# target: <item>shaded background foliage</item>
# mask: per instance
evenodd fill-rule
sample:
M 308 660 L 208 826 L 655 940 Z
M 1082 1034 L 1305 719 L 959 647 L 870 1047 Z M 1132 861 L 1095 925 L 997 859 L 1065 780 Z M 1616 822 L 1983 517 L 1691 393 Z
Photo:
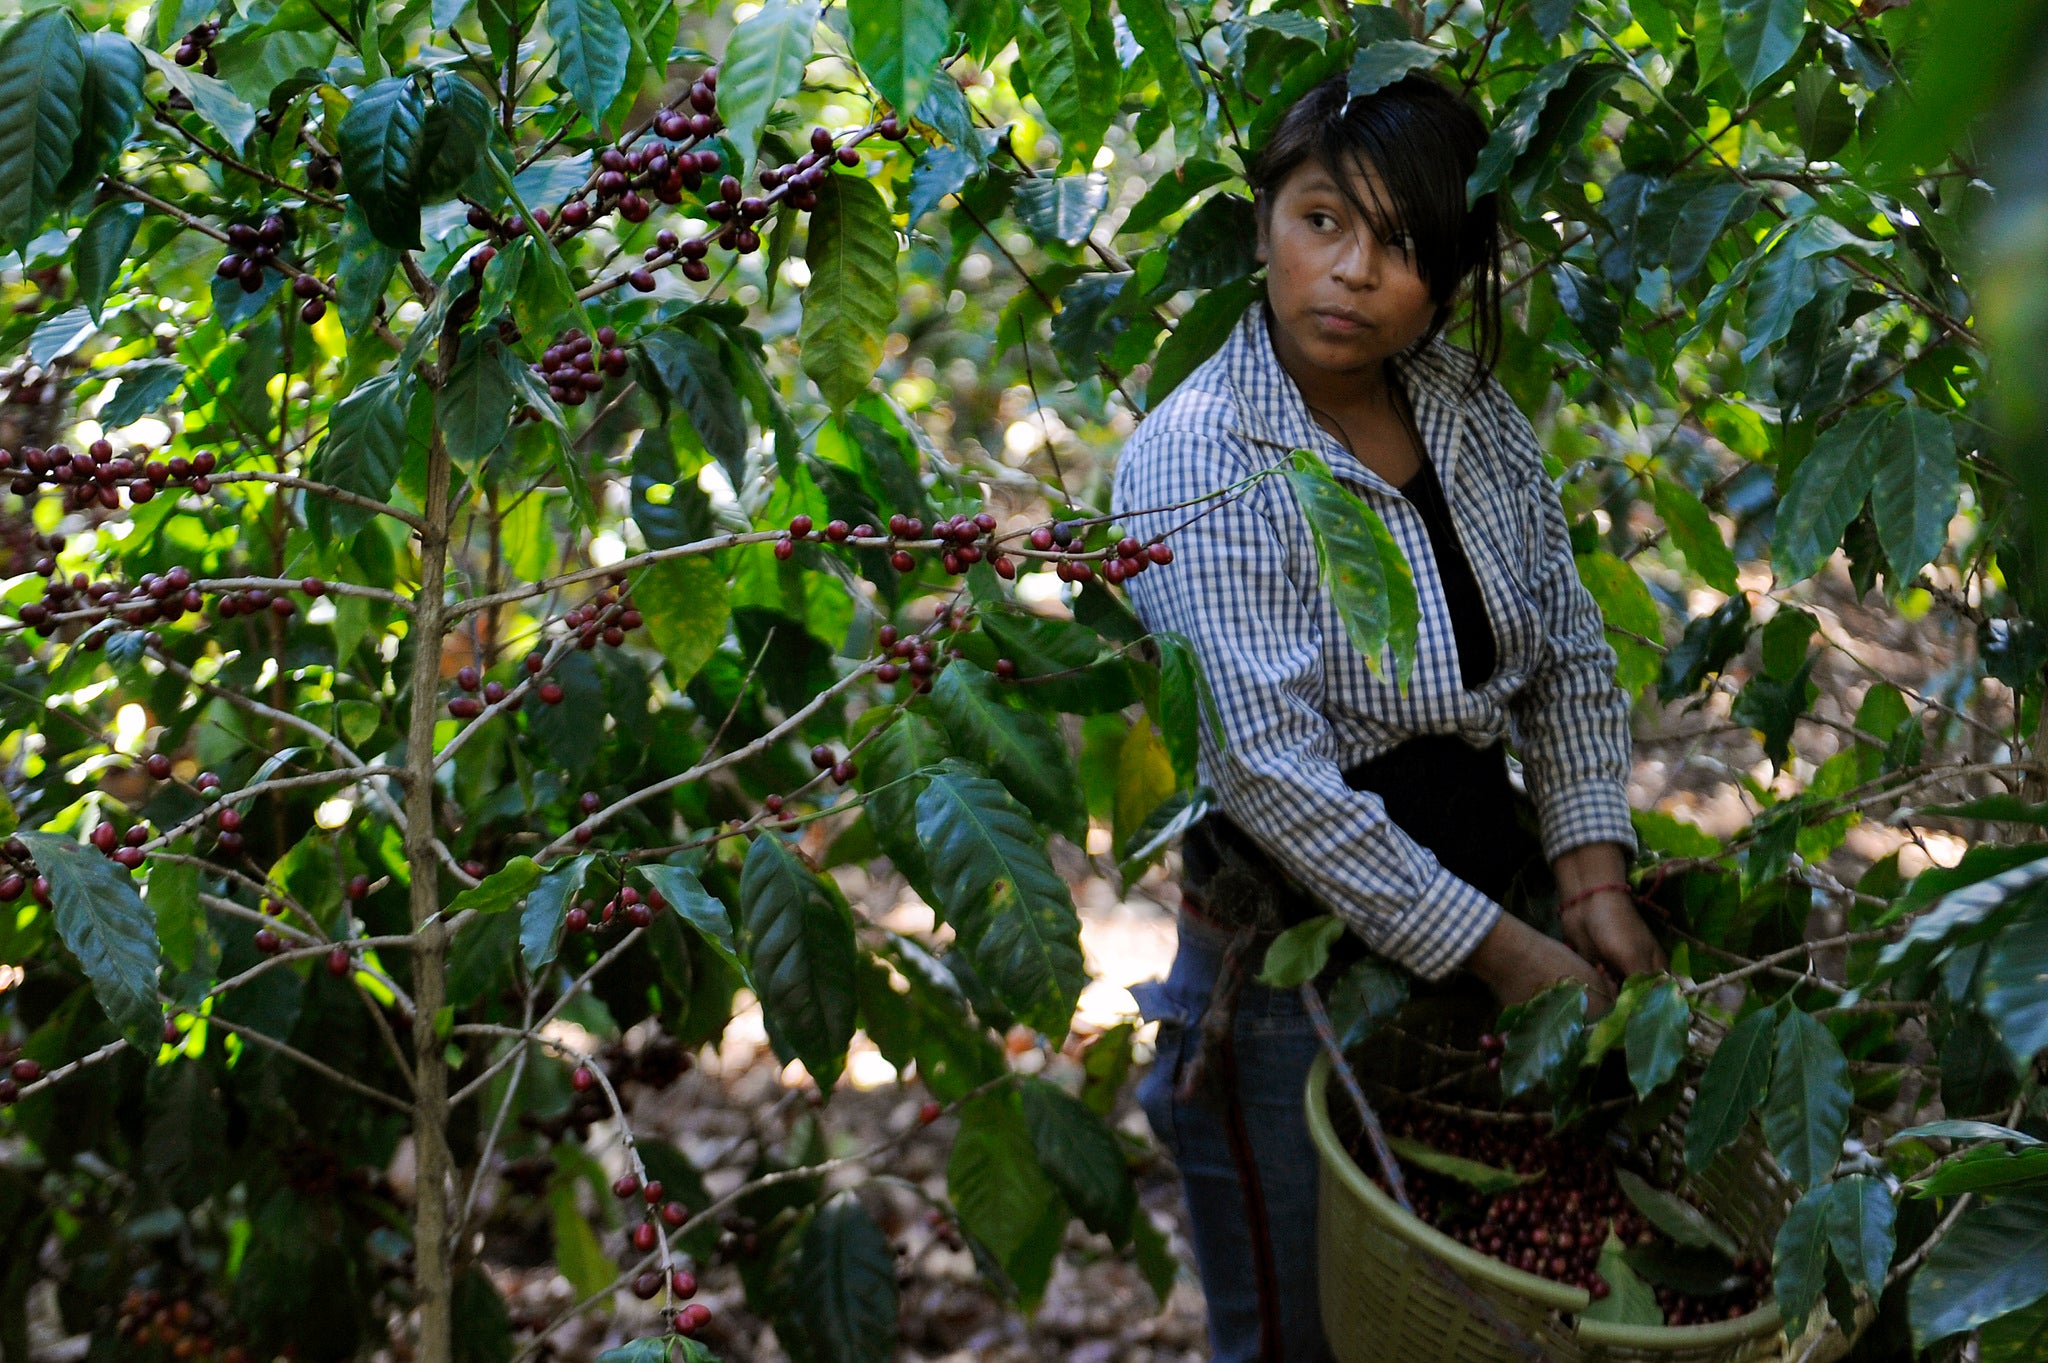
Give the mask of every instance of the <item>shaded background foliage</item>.
M 1006 1063 L 1005 1036 L 1059 1046 L 1085 979 L 1072 900 L 1045 849 L 1058 836 L 1134 879 L 1194 812 L 1200 669 L 1183 640 L 1149 640 L 1101 580 L 1129 570 L 1102 512 L 1115 446 L 1258 298 L 1244 160 L 1295 94 L 1338 72 L 1359 92 L 1430 70 L 1475 98 L 1495 128 L 1471 190 L 1497 193 L 1515 237 L 1503 382 L 1537 422 L 1630 693 L 1754 733 L 1768 762 L 1732 774 L 1753 818 L 1729 839 L 1646 809 L 1642 881 L 1674 943 L 1674 979 L 1634 982 L 1601 1027 L 1560 996 L 1509 1019 L 1508 1082 L 1572 1113 L 1618 1045 L 1648 1115 L 1695 1089 L 1688 1158 L 1703 1162 L 1755 1113 L 1800 1196 L 1778 1245 L 1777 1294 L 1788 1318 L 1877 1316 L 1865 1354 L 2035 1357 L 2048 1314 L 2044 1219 L 2036 1056 L 2048 1038 L 2042 891 L 2043 430 L 2048 107 L 2041 4 L 1617 0 L 1186 7 L 1161 0 L 717 5 L 166 0 L 34 10 L 0 36 L 0 227 L 9 248 L 0 434 L 10 455 L 4 756 L 21 860 L 49 882 L 0 915 L 5 1038 L 22 1056 L 0 1175 L 0 1352 L 25 1357 L 23 1294 L 44 1273 L 96 1356 L 172 1341 L 130 1289 L 201 1301 L 213 1347 L 355 1357 L 397 1333 L 426 1357 L 526 1357 L 460 1228 L 473 1214 L 545 1228 L 562 1273 L 594 1301 L 683 1261 L 731 1263 L 795 1356 L 886 1358 L 897 1317 L 892 1253 L 868 1203 L 825 1180 L 831 1110 L 801 1116 L 744 1191 L 716 1206 L 679 1152 L 603 1127 L 625 1066 L 651 1084 L 724 1030 L 742 987 L 760 1001 L 773 1047 L 828 1089 L 858 1028 L 958 1121 L 940 1216 L 967 1238 L 994 1291 L 1031 1306 L 1075 1217 L 1166 1289 L 1175 1266 L 1131 1193 L 1128 1144 L 1102 1120 L 1131 1061 L 1129 1028 L 1091 1040 L 1078 1094 Z M 1929 689 L 1869 676 L 1824 698 L 1830 590 L 1915 621 L 1949 666 Z M 1892 856 L 1845 885 L 1829 868 L 1856 821 L 1879 813 L 1967 834 L 1961 862 L 1908 877 Z M 935 908 L 946 930 L 920 940 L 857 917 L 828 871 L 883 857 Z M 1310 465 L 1287 472 L 1327 545 L 1371 545 L 1371 512 Z M 62 493 L 24 453 L 103 438 L 142 468 Z M 685 1208 L 641 1245 L 603 1186 L 623 1168 Z M 1340 605 L 1374 652 L 1407 569 L 1388 559 Z M 985 509 L 1013 573 L 919 529 Z M 118 593 L 179 571 L 205 608 L 171 613 Z M 1733 1028 L 1711 1060 L 1681 1061 L 1694 1012 Z M 139 885 L 89 840 L 136 837 Z M 1370 1026 L 1372 981 L 1352 980 L 1346 1029 Z M 794 173 L 818 126 L 837 158 Z M 424 1175 L 408 1189 L 388 1177 L 403 1145 Z

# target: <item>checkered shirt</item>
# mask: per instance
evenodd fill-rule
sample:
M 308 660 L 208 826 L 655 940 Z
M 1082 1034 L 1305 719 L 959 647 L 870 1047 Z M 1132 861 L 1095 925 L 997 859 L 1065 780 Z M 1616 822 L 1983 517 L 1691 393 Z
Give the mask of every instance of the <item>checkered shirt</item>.
M 1564 516 L 1529 423 L 1494 380 L 1467 396 L 1472 356 L 1442 341 L 1396 364 L 1484 601 L 1500 654 L 1495 675 L 1468 692 L 1422 514 L 1318 425 L 1273 350 L 1261 302 L 1250 307 L 1225 344 L 1147 417 L 1124 448 L 1115 471 L 1113 510 L 1141 540 L 1173 529 L 1174 562 L 1130 580 L 1129 599 L 1148 628 L 1189 638 L 1221 711 L 1223 743 L 1202 725 L 1199 774 L 1227 814 L 1381 954 L 1432 980 L 1450 973 L 1491 929 L 1502 909 L 1391 823 L 1377 794 L 1349 789 L 1339 773 L 1418 735 L 1456 733 L 1477 747 L 1508 738 L 1539 814 L 1545 855 L 1603 841 L 1636 846 L 1624 783 L 1632 761 L 1628 698 L 1618 687 L 1599 607 L 1578 579 Z M 1386 665 L 1376 676 L 1350 641 L 1319 579 L 1311 533 L 1286 479 L 1276 476 L 1183 526 L 1196 511 L 1150 511 L 1204 496 L 1286 459 L 1294 447 L 1312 450 L 1383 518 L 1412 568 L 1423 611 L 1415 670 L 1404 696 Z

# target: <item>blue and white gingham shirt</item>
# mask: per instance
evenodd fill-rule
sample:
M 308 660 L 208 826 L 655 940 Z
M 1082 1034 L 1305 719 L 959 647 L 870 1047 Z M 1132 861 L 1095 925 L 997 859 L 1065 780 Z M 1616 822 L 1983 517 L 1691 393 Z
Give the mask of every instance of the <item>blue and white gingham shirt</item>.
M 1307 447 L 1382 516 L 1412 567 L 1422 608 L 1418 656 L 1407 694 L 1366 666 L 1320 584 L 1311 532 L 1284 477 L 1270 477 L 1173 534 L 1174 563 L 1134 578 L 1126 590 L 1146 627 L 1191 639 L 1222 714 L 1223 744 L 1201 725 L 1200 773 L 1224 811 L 1381 954 L 1432 980 L 1454 970 L 1493 927 L 1501 907 L 1454 875 L 1387 818 L 1378 795 L 1349 789 L 1339 773 L 1416 735 L 1457 733 L 1477 747 L 1509 737 L 1538 810 L 1546 856 L 1605 840 L 1635 847 L 1625 787 L 1631 756 L 1628 697 L 1617 687 L 1601 612 L 1577 576 L 1566 522 L 1528 421 L 1494 380 L 1466 396 L 1472 356 L 1440 340 L 1398 368 L 1483 598 L 1500 653 L 1496 673 L 1474 692 L 1465 690 L 1428 534 L 1419 510 L 1315 423 L 1273 350 L 1261 303 L 1251 306 L 1224 346 L 1153 410 L 1124 448 L 1116 469 L 1112 507 L 1130 533 L 1144 539 L 1184 524 L 1194 511 L 1148 512 L 1212 493 Z

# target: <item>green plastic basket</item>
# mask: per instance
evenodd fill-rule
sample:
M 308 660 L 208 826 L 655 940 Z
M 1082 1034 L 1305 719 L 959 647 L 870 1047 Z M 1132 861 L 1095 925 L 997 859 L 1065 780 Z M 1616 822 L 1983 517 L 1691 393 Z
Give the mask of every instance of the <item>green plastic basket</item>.
M 1338 1363 L 1517 1363 L 1524 1357 L 1441 1280 L 1430 1260 L 1444 1264 L 1557 1363 L 1746 1363 L 1795 1357 L 1830 1323 L 1817 1308 L 1805 1334 L 1788 1347 L 1774 1301 L 1734 1320 L 1682 1327 L 1628 1326 L 1586 1319 L 1588 1292 L 1517 1269 L 1462 1245 L 1403 1209 L 1359 1168 L 1345 1148 L 1330 1114 L 1331 1057 L 1324 1053 L 1311 1070 L 1305 1097 L 1308 1125 L 1319 1157 L 1319 1292 L 1324 1330 Z M 1677 1188 L 1713 1208 L 1746 1255 L 1768 1259 L 1789 1202 L 1787 1186 L 1752 1124 L 1705 1172 L 1679 1180 Z M 1414 1046 L 1403 1046 L 1389 1075 L 1411 1093 L 1444 1067 Z M 1647 1139 L 1661 1165 L 1682 1171 L 1683 1106 Z M 1837 1331 L 1814 1352 L 1811 1363 L 1832 1363 L 1848 1346 Z

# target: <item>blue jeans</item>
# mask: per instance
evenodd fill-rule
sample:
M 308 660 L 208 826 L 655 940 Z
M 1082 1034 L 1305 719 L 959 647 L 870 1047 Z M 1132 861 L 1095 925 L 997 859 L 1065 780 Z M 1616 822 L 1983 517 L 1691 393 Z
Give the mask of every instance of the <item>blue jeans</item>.
M 1159 1022 L 1155 1061 L 1137 1086 L 1136 1100 L 1179 1167 L 1206 1304 L 1212 1363 L 1330 1363 L 1319 1314 L 1316 1231 L 1319 1165 L 1304 1117 L 1304 1087 L 1319 1043 L 1297 993 L 1272 990 L 1249 980 L 1243 985 L 1229 1056 L 1211 1057 L 1235 1102 L 1215 1105 L 1175 1097 L 1186 1064 L 1193 1054 L 1228 936 L 1183 912 L 1179 918 L 1179 946 L 1167 980 L 1134 989 L 1145 1017 Z

